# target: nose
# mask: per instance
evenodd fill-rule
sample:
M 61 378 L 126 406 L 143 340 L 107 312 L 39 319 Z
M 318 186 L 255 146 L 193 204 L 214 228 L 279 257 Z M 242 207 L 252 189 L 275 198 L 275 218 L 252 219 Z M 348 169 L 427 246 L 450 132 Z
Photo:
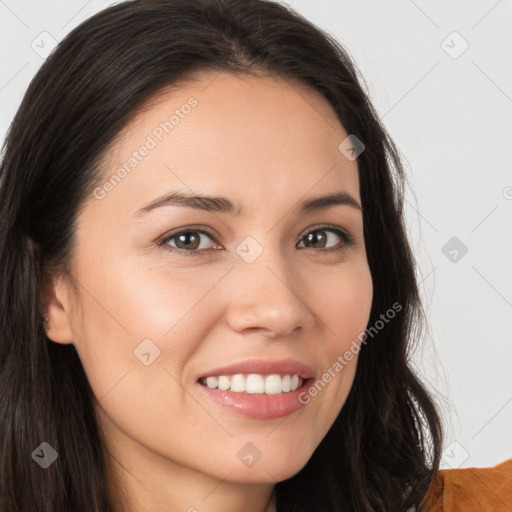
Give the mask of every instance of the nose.
M 271 339 L 285 337 L 301 328 L 306 329 L 311 327 L 315 322 L 314 315 L 307 302 L 308 292 L 301 285 L 300 275 L 284 261 L 282 256 L 271 255 L 268 249 L 256 261 L 249 263 L 241 259 L 235 263 L 235 267 L 231 273 L 231 278 L 239 283 L 232 297 L 226 315 L 229 326 L 236 332 L 243 332 L 249 330 L 258 330 Z

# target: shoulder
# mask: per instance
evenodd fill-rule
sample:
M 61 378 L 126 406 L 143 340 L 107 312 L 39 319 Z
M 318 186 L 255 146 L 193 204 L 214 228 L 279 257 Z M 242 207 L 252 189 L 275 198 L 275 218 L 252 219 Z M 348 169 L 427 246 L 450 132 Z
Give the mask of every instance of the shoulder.
M 512 459 L 508 459 L 492 467 L 477 468 L 447 469 L 439 471 L 435 477 L 422 503 L 424 512 L 510 512 L 512 508 Z

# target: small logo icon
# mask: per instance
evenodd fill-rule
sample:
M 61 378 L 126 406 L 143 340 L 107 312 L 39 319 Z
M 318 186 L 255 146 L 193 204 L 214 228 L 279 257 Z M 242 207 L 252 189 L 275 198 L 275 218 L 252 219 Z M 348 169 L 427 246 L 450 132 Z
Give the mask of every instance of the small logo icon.
M 354 134 L 351 134 L 341 142 L 338 147 L 339 151 L 349 160 L 352 161 L 356 160 L 359 155 L 365 150 L 365 146 L 361 140 Z
M 456 441 L 453 441 L 447 446 L 443 452 L 442 459 L 443 463 L 453 469 L 459 468 L 469 456 L 469 454 L 461 444 Z
M 442 248 L 441 250 L 448 259 L 454 263 L 458 263 L 462 258 L 468 251 L 468 247 L 457 237 L 452 237 Z
M 252 236 L 248 236 L 236 247 L 235 251 L 248 263 L 252 263 L 263 253 L 263 249 L 261 245 Z
M 458 31 L 452 31 L 441 43 L 441 48 L 453 59 L 457 59 L 469 48 L 469 44 Z
M 32 458 L 44 469 L 48 468 L 58 457 L 58 454 L 54 448 L 50 444 L 46 442 L 42 442 L 31 454 Z
M 134 350 L 134 355 L 146 366 L 150 365 L 158 358 L 160 354 L 160 350 L 157 346 L 152 340 L 148 339 L 144 339 Z
M 252 442 L 248 442 L 237 452 L 237 456 L 242 463 L 249 468 L 252 468 L 262 457 L 262 453 Z
M 52 51 L 58 44 L 57 40 L 47 32 L 43 30 L 31 43 L 31 47 L 41 58 L 46 59 Z

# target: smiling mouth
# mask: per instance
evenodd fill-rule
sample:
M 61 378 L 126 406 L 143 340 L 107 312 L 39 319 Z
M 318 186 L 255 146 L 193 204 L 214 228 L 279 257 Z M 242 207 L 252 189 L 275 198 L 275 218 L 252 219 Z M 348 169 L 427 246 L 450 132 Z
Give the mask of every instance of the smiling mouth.
M 277 373 L 265 375 L 252 373 L 254 374 L 241 374 L 212 376 L 200 378 L 198 382 L 202 385 L 212 389 L 217 389 L 223 391 L 230 391 L 238 393 L 255 394 L 276 395 L 295 391 L 303 386 L 309 379 L 305 379 L 297 374 L 279 374 Z

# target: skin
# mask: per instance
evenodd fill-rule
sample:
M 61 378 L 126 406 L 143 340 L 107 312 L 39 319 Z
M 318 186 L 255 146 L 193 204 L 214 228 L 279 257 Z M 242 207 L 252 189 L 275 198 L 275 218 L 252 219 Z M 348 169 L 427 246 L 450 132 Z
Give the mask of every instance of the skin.
M 344 190 L 360 203 L 357 161 L 350 161 L 337 147 L 348 136 L 326 99 L 305 85 L 268 77 L 205 74 L 178 89 L 168 90 L 152 99 L 120 135 L 102 169 L 107 180 L 172 112 L 192 96 L 199 102 L 126 177 L 101 199 L 90 196 L 78 219 L 72 272 L 80 294 L 74 295 L 67 279 L 56 275 L 46 289 L 47 336 L 56 343 L 74 344 L 97 400 L 96 411 L 108 454 L 109 483 L 122 510 L 161 511 L 239 512 L 241 505 L 248 512 L 275 510 L 270 497 L 276 482 L 287 479 L 302 469 L 331 426 L 346 400 L 356 373 L 357 355 L 303 408 L 281 419 L 250 419 L 211 401 L 195 383 L 201 372 L 248 358 L 297 359 L 311 365 L 319 378 L 367 327 L 374 288 L 364 248 L 362 210 L 341 204 L 310 213 L 298 214 L 298 204 L 306 198 Z M 164 206 L 137 217 L 133 213 L 159 196 L 174 190 L 226 197 L 243 208 L 243 216 L 206 212 L 180 206 Z M 179 254 L 156 244 L 160 238 L 191 224 L 212 232 L 212 237 L 195 233 L 202 243 L 199 249 L 192 238 L 184 248 L 197 255 Z M 334 231 L 322 231 L 329 239 L 306 242 L 305 234 L 325 223 L 348 231 L 355 239 L 347 245 Z M 234 250 L 249 235 L 259 242 L 263 252 L 250 264 Z M 146 367 L 133 352 L 148 337 L 160 349 L 160 355 Z M 236 454 L 249 441 L 263 454 L 253 467 L 243 465 Z M 168 240 L 167 247 L 178 247 L 179 239 Z M 341 244 L 342 251 L 326 251 Z

